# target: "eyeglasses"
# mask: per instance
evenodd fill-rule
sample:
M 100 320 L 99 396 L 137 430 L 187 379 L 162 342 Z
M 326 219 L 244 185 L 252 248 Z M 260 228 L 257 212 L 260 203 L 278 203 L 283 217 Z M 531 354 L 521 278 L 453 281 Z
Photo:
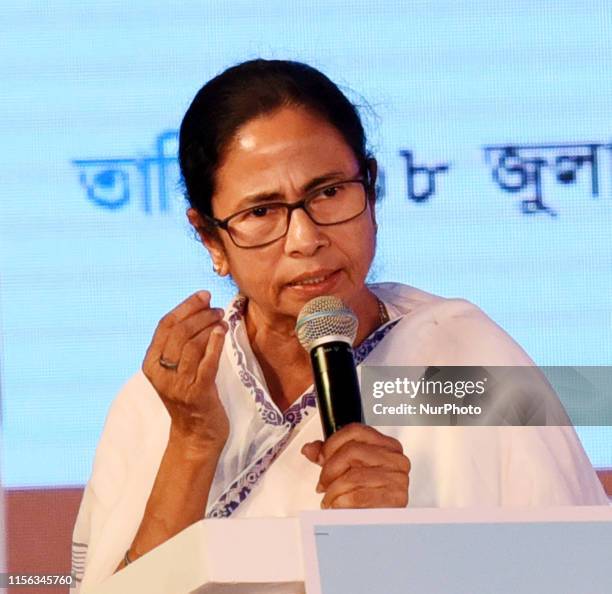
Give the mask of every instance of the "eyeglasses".
M 303 199 L 293 203 L 277 202 L 263 203 L 235 213 L 224 219 L 218 219 L 207 215 L 206 218 L 214 225 L 227 231 L 235 245 L 242 248 L 256 248 L 271 244 L 287 234 L 292 212 L 297 209 L 303 209 L 314 223 L 323 226 L 334 225 L 350 221 L 365 212 L 369 185 L 362 178 L 340 181 L 313 190 L 307 193 Z

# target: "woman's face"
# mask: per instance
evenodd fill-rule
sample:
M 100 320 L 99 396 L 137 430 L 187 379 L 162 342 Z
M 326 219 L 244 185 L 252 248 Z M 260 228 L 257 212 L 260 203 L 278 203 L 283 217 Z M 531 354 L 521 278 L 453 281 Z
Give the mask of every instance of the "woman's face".
M 203 238 L 217 268 L 231 275 L 241 291 L 249 300 L 249 313 L 254 308 L 269 320 L 287 316 L 295 319 L 304 304 L 317 295 L 335 295 L 354 308 L 366 290 L 364 284 L 375 250 L 375 224 L 373 205 L 369 204 L 362 214 L 350 221 L 330 226 L 317 226 L 302 209 L 293 210 L 287 234 L 270 245 L 251 249 L 238 248 L 223 229 L 219 231 L 220 241 Z M 302 108 L 286 107 L 271 114 L 253 119 L 241 127 L 227 149 L 216 177 L 216 190 L 212 202 L 213 215 L 221 220 L 253 204 L 248 197 L 263 194 L 271 195 L 269 201 L 294 203 L 304 196 L 303 188 L 317 178 L 321 186 L 359 176 L 359 164 L 352 150 L 333 126 Z M 199 221 L 198 213 L 191 208 L 188 213 L 191 222 L 197 226 Z M 320 279 L 314 284 L 303 284 L 312 279 Z

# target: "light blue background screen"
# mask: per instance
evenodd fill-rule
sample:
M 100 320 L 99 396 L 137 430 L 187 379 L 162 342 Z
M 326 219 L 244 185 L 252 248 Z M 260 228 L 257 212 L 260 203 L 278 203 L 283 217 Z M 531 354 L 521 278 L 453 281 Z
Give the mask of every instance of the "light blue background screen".
M 283 1 L 249 2 L 65 2 L 8 2 L 0 16 L 2 142 L 0 146 L 0 313 L 4 483 L 10 487 L 84 484 L 108 407 L 123 382 L 138 369 L 158 318 L 200 287 L 212 290 L 216 305 L 226 305 L 234 288 L 214 277 L 209 259 L 188 228 L 176 183 L 175 132 L 191 99 L 204 82 L 229 65 L 253 57 L 299 59 L 323 70 L 362 106 L 372 148 L 384 173 L 384 196 L 379 206 L 379 246 L 371 279 L 401 281 L 443 296 L 460 296 L 477 303 L 515 338 L 540 365 L 612 365 L 612 103 L 612 2 L 351 2 L 331 0 L 296 3 Z M 612 467 L 611 431 L 594 428 L 579 431 L 591 460 L 598 467 Z M 503 147 L 487 156 L 483 147 Z M 406 151 L 413 154 L 410 171 Z

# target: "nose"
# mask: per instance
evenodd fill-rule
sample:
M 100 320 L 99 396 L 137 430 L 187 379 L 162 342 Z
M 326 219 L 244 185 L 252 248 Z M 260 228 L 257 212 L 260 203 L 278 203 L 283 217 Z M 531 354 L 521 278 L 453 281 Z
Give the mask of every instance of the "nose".
M 298 208 L 292 211 L 289 221 L 289 225 L 285 239 L 285 253 L 292 256 L 312 256 L 321 247 L 329 245 L 329 240 L 324 232 L 324 229 L 315 223 L 303 208 Z

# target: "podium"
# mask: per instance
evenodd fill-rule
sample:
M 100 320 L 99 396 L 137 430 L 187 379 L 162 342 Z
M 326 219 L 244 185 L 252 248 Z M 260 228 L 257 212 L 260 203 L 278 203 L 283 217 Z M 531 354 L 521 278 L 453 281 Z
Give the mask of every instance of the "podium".
M 574 594 L 578 593 L 601 594 L 612 592 L 612 506 L 585 507 L 533 508 L 334 510 L 305 512 L 298 518 L 204 520 L 193 525 L 94 588 L 87 589 L 83 594 L 132 594 L 137 591 L 152 594 L 378 594 L 475 594 L 479 593 L 512 594 Z

